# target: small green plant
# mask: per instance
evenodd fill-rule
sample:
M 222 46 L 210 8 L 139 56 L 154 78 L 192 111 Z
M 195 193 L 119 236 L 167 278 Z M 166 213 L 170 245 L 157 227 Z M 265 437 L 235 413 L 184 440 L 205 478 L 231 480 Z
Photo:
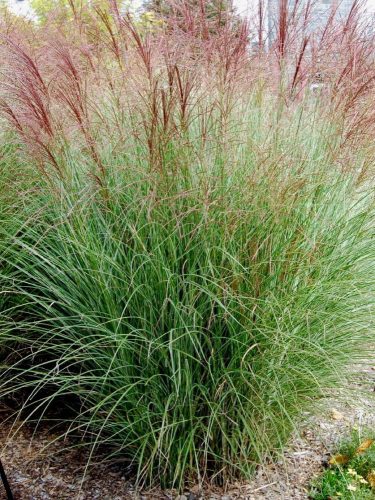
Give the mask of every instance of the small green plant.
M 369 500 L 375 498 L 375 446 L 374 441 L 375 435 L 374 431 L 362 432 L 355 430 L 350 438 L 344 441 L 339 448 L 338 453 L 332 456 L 329 462 L 329 468 L 325 470 L 323 474 L 317 478 L 313 480 L 310 495 L 313 500 L 341 499 L 346 500 Z

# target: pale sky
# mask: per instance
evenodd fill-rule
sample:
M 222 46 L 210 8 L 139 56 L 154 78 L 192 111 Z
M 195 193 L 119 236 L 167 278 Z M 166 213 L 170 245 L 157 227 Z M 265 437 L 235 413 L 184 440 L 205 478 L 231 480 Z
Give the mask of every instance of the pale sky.
M 233 0 L 234 5 L 239 13 L 245 16 L 257 5 L 258 0 Z M 20 14 L 26 15 L 30 15 L 32 11 L 29 6 L 29 0 L 25 0 L 21 1 L 17 0 L 8 0 L 9 4 L 14 11 Z M 375 12 L 375 0 L 367 0 L 368 11 Z M 135 5 L 140 5 L 142 0 L 133 0 Z
M 233 0 L 233 2 L 239 13 L 246 15 L 246 13 L 250 11 L 252 6 L 253 7 L 257 4 L 257 0 Z M 366 0 L 368 10 L 372 12 L 375 12 L 375 0 Z

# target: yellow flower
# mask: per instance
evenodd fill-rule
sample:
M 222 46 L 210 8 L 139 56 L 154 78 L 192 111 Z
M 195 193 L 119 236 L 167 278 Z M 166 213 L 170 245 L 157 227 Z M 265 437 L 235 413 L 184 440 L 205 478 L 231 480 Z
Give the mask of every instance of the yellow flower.
M 368 482 L 365 478 L 361 477 L 360 476 L 359 482 L 363 484 L 368 484 Z
M 355 485 L 351 484 L 350 483 L 347 487 L 348 490 L 351 491 L 356 491 L 357 489 L 357 487 Z
M 356 476 L 357 474 L 357 473 L 354 469 L 348 468 L 348 474 L 353 475 L 351 476 Z

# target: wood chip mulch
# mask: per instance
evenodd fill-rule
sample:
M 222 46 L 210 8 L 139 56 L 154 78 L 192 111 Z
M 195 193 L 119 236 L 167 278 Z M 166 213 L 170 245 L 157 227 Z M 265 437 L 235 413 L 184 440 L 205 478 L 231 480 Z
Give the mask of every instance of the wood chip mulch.
M 62 442 L 48 427 L 42 426 L 35 432 L 31 426 L 26 424 L 14 435 L 10 414 L 7 409 L 0 410 L 0 456 L 14 495 L 15 500 L 152 500 L 289 500 L 297 500 L 308 499 L 308 486 L 313 476 L 321 472 L 342 436 L 347 435 L 354 426 L 363 428 L 375 426 L 375 404 L 372 396 L 375 376 L 375 369 L 368 369 L 364 374 L 364 384 L 357 387 L 360 395 L 355 402 L 350 403 L 332 399 L 322 414 L 314 417 L 306 415 L 306 420 L 299 435 L 293 438 L 290 445 L 278 462 L 261 466 L 254 479 L 246 484 L 232 484 L 224 490 L 208 486 L 203 491 L 196 487 L 179 495 L 176 491 L 163 491 L 159 490 L 137 491 L 118 465 L 100 464 L 93 465 L 86 471 L 87 455 L 80 449 L 67 446 L 67 442 Z M 5 490 L 0 482 L 0 499 L 6 499 Z

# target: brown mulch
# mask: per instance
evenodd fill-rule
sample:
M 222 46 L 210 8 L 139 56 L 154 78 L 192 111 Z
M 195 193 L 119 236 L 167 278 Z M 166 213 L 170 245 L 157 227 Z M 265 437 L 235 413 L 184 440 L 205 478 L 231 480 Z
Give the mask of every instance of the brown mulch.
M 375 409 L 374 400 L 370 395 L 373 385 L 375 370 L 368 369 L 365 373 L 366 384 L 358 387 L 359 396 L 355 402 L 349 403 L 333 399 L 320 416 L 313 417 L 306 415 L 306 420 L 299 435 L 293 438 L 290 445 L 278 462 L 261 466 L 252 482 L 244 484 L 234 484 L 225 490 L 210 487 L 201 492 L 198 487 L 179 495 L 174 491 L 153 490 L 137 492 L 131 480 L 127 478 L 119 465 L 95 464 L 85 471 L 87 456 L 81 449 L 69 447 L 72 443 L 62 442 L 47 426 L 41 426 L 35 433 L 31 426 L 26 424 L 13 436 L 12 422 L 8 409 L 0 410 L 0 442 L 1 458 L 16 500 L 100 500 L 148 500 L 152 499 L 181 500 L 215 499 L 220 500 L 299 500 L 308 498 L 308 486 L 312 477 L 322 471 L 327 460 L 342 436 L 347 435 L 354 426 L 365 428 L 375 426 Z M 0 500 L 7 498 L 0 483 Z

